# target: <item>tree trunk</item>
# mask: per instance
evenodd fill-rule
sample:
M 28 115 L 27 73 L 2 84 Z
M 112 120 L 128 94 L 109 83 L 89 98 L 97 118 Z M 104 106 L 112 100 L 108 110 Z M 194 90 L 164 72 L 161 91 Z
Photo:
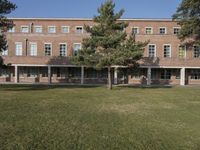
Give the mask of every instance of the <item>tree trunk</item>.
M 112 80 L 111 71 L 111 67 L 108 67 L 108 89 L 111 90 L 112 90 Z

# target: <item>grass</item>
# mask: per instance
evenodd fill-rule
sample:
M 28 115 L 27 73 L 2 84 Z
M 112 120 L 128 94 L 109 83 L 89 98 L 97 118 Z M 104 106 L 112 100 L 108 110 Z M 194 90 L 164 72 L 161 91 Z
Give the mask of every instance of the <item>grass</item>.
M 157 88 L 115 87 L 111 92 L 104 87 L 69 87 L 65 86 L 61 87 L 33 86 L 17 86 L 5 85 L 0 87 L 0 149 L 12 149 L 17 150 L 30 149 L 51 149 L 68 150 L 91 149 L 100 150 L 113 149 L 162 150 L 200 149 L 200 87 L 189 87 Z

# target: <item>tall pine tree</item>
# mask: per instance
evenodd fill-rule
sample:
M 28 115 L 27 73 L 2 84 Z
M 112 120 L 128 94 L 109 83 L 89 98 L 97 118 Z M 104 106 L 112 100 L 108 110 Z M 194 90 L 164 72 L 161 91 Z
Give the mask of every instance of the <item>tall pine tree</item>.
M 125 29 L 128 25 L 127 23 L 119 20 L 123 14 L 125 10 L 121 10 L 117 13 L 114 12 L 115 5 L 112 0 L 108 0 L 98 8 L 99 15 L 93 18 L 94 24 L 92 28 L 89 26 L 85 25 L 85 30 L 91 35 L 87 38 L 83 39 L 82 45 L 82 49 L 78 51 L 77 55 L 72 57 L 72 61 L 77 65 L 83 65 L 89 67 L 104 68 L 108 68 L 108 88 L 112 90 L 112 76 L 111 74 L 112 70 L 112 66 L 118 65 L 123 66 L 134 66 L 137 62 L 143 55 L 143 51 L 144 47 L 147 43 L 140 42 L 136 42 L 133 36 L 127 36 Z
M 184 40 L 188 38 L 192 38 L 194 40 L 193 42 L 200 45 L 200 0 L 182 0 L 182 1 L 178 8 L 177 9 L 176 13 L 173 15 L 173 19 L 175 19 L 177 20 L 179 25 L 181 26 L 181 30 L 179 35 L 177 36 L 182 40 Z
M 6 15 L 12 12 L 16 7 L 16 5 L 12 3 L 7 0 L 0 0 L 0 53 L 4 50 L 6 50 L 7 46 L 6 38 L 5 36 L 5 32 L 7 32 L 7 30 L 13 27 L 13 23 L 12 20 L 6 19 L 8 18 L 4 15 Z M 0 56 L 0 64 L 1 66 L 3 62 Z

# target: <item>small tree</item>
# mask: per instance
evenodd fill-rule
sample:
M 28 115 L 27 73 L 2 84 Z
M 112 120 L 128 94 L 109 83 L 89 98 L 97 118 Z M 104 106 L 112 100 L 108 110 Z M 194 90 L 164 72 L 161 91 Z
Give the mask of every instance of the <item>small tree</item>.
M 84 65 L 89 67 L 102 68 L 108 68 L 108 88 L 112 90 L 112 78 L 111 74 L 112 70 L 112 66 L 116 65 L 125 66 L 134 66 L 137 62 L 142 56 L 144 47 L 147 43 L 140 42 L 136 42 L 134 37 L 132 36 L 127 37 L 127 35 L 124 29 L 129 25 L 127 23 L 119 20 L 123 14 L 124 10 L 120 10 L 118 13 L 114 13 L 114 9 L 115 5 L 111 0 L 107 0 L 98 10 L 99 16 L 94 16 L 93 20 L 95 24 L 92 28 L 89 26 L 85 25 L 85 30 L 91 35 L 87 38 L 83 39 L 82 45 L 82 49 L 78 51 L 77 55 L 72 57 L 72 61 L 77 65 Z
M 196 44 L 200 44 L 200 0 L 183 0 L 177 9 L 176 13 L 173 15 L 173 19 L 176 19 L 181 27 L 180 33 L 178 36 L 181 40 L 185 40 L 187 38 L 192 38 Z
M 8 17 L 4 16 L 12 12 L 16 7 L 16 5 L 12 3 L 7 0 L 0 0 L 0 52 L 3 52 L 1 51 L 6 50 L 7 46 L 7 40 L 6 42 L 5 32 L 9 29 L 13 27 L 13 22 L 10 20 L 6 18 Z M 1 62 L 0 60 L 0 66 L 3 62 L 1 58 L 0 57 Z

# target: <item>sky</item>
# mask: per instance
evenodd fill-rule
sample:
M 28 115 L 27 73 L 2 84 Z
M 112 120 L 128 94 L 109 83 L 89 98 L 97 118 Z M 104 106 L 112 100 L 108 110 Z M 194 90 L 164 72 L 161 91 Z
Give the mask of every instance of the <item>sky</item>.
M 46 18 L 44 17 L 50 18 L 54 17 L 59 18 L 91 18 L 95 15 L 97 15 L 97 8 L 106 0 L 9 0 L 12 2 L 16 4 L 18 8 L 8 15 L 8 17 L 35 17 Z M 181 0 L 113 0 L 116 6 L 115 9 L 116 12 L 123 8 L 124 10 L 125 8 L 125 12 L 122 17 L 123 18 L 171 18 L 172 16 L 175 12 L 178 6 L 181 2 Z

